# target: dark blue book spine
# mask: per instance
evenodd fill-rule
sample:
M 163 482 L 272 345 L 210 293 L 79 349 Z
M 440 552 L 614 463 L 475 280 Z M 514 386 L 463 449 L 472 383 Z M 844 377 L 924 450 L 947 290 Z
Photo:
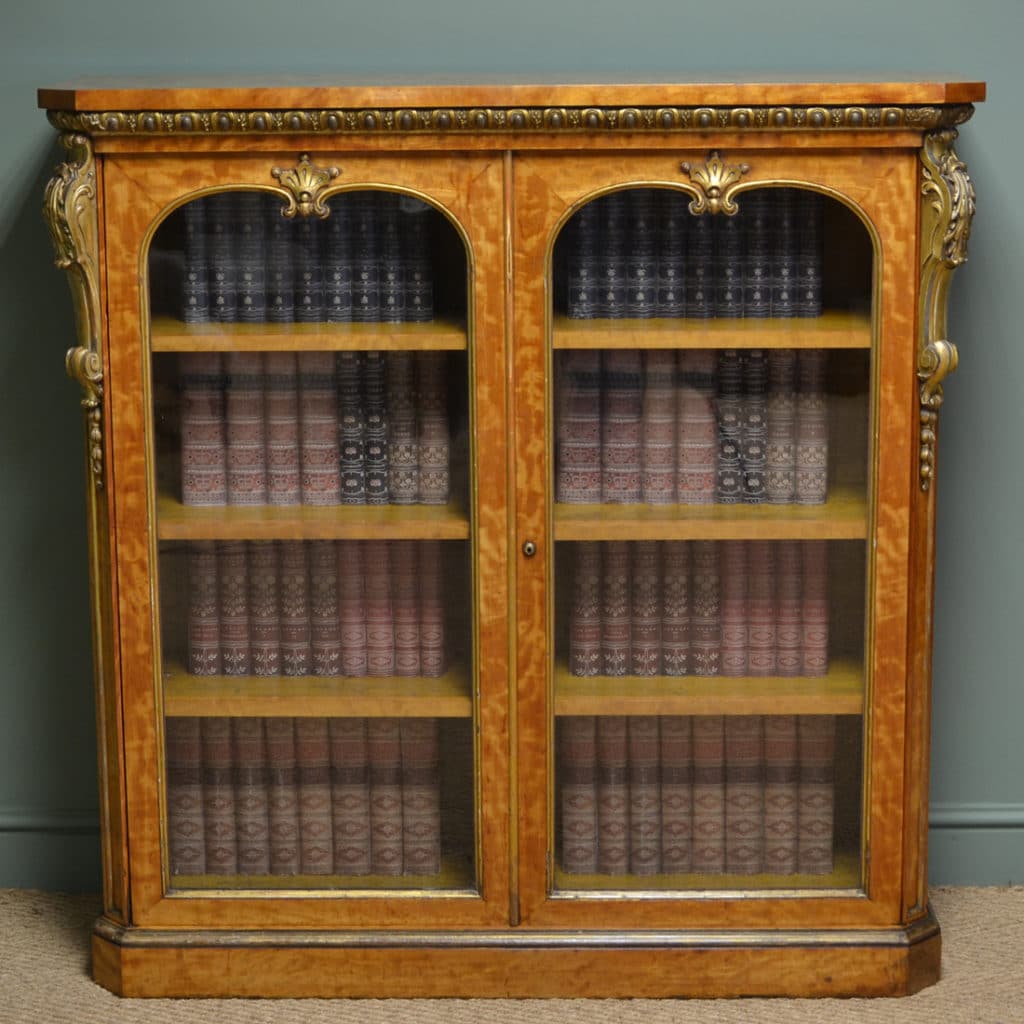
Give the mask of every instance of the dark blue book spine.
M 389 474 L 389 450 L 386 381 L 386 358 L 383 352 L 366 352 L 364 366 L 365 455 L 365 473 L 366 503 L 374 505 L 390 503 Z
M 736 350 L 721 350 L 718 354 L 718 395 L 717 402 L 718 454 L 716 466 L 716 494 L 718 502 L 724 504 L 743 502 L 742 464 L 741 460 L 743 405 L 743 369 L 740 353 Z
M 299 219 L 296 224 L 295 264 L 295 321 L 319 323 L 325 320 L 323 262 L 321 251 L 321 220 L 316 217 L 310 216 Z
M 616 319 L 626 317 L 627 274 L 626 269 L 627 231 L 625 195 L 620 192 L 606 196 L 600 200 L 602 216 L 602 244 L 600 254 L 600 267 L 601 287 L 599 312 L 602 317 Z
M 743 381 L 744 385 L 741 459 L 743 478 L 743 499 L 745 503 L 760 504 L 766 500 L 767 442 L 767 417 L 768 365 L 764 350 L 752 349 L 745 353 L 743 364 Z
M 770 203 L 768 190 L 759 189 L 747 194 L 743 199 L 743 214 L 745 221 L 745 240 L 743 266 L 743 315 L 748 318 L 767 318 L 771 316 L 771 293 L 772 289 Z
M 660 199 L 660 230 L 658 234 L 658 273 L 657 316 L 668 318 L 685 316 L 685 266 L 686 230 L 689 220 L 686 197 L 678 192 L 664 191 Z
M 712 268 L 714 251 L 712 218 L 706 215 L 698 216 L 690 215 L 686 231 L 685 304 L 686 316 L 690 318 L 711 318 L 714 314 L 714 302 Z
M 743 316 L 742 260 L 743 256 L 743 204 L 739 212 L 732 216 L 713 217 L 714 254 L 713 258 L 714 297 L 715 316 L 723 318 L 737 318 Z
M 784 188 L 772 191 L 774 214 L 772 228 L 772 280 L 771 317 L 794 317 L 797 311 L 797 297 L 796 226 L 793 189 Z
M 405 267 L 401 242 L 400 213 L 397 194 L 385 194 L 380 197 L 378 216 L 379 272 L 380 278 L 380 318 L 382 322 L 396 323 L 404 321 L 406 300 Z
M 433 269 L 431 257 L 431 233 L 436 214 L 428 204 L 413 198 L 403 198 L 400 204 L 405 275 L 405 320 L 412 322 L 428 322 L 434 319 L 434 292 Z
M 598 256 L 601 243 L 601 208 L 599 202 L 589 202 L 576 212 L 567 226 L 568 254 L 566 268 L 568 291 L 565 311 L 570 319 L 591 319 L 599 316 L 599 274 L 600 262 Z
M 330 213 L 323 226 L 324 240 L 324 296 L 325 320 L 334 323 L 352 321 L 352 247 L 350 205 L 346 196 L 337 196 L 329 201 Z
M 183 227 L 183 261 L 182 318 L 185 323 L 204 323 L 210 320 L 209 297 L 209 261 L 206 219 L 206 199 L 200 198 L 187 203 L 182 209 Z
M 219 193 L 209 197 L 207 224 L 209 241 L 210 275 L 210 319 L 217 322 L 233 322 L 237 319 L 238 281 L 238 265 L 236 231 L 236 209 L 235 196 L 230 193 Z
M 341 504 L 366 504 L 366 418 L 363 400 L 364 354 L 360 352 L 340 352 L 337 356 L 338 418 L 341 483 Z
M 635 189 L 626 193 L 627 210 L 628 242 L 626 269 L 627 281 L 626 316 L 633 318 L 651 318 L 657 314 L 657 249 L 655 207 L 656 192 L 650 189 Z
M 267 291 L 266 270 L 266 227 L 263 215 L 263 196 L 257 192 L 243 192 L 237 197 L 238 282 L 237 319 L 241 322 L 263 322 L 266 318 Z
M 823 197 L 817 193 L 802 191 L 798 194 L 796 215 L 797 223 L 797 252 L 796 269 L 798 288 L 796 315 L 803 317 L 815 317 L 821 315 L 823 307 L 822 295 L 823 277 Z
M 352 319 L 357 322 L 378 322 L 380 315 L 380 293 L 377 236 L 377 196 L 370 192 L 359 192 L 351 196 L 353 227 L 352 231 L 353 249 L 353 280 Z
M 266 319 L 271 322 L 288 323 L 294 321 L 294 282 L 293 259 L 294 221 L 281 215 L 282 204 L 278 198 L 270 198 L 265 204 L 266 242 L 266 266 L 267 286 Z

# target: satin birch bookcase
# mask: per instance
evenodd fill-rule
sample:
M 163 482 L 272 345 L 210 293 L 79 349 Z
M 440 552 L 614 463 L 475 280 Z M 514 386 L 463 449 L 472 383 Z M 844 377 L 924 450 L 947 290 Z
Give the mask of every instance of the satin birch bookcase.
M 66 359 L 84 397 L 105 903 L 92 938 L 95 979 L 124 996 L 677 996 L 910 994 L 939 978 L 940 932 L 927 895 L 928 765 L 938 409 L 958 355 L 945 330 L 948 280 L 966 257 L 975 191 L 953 146 L 983 83 L 480 85 L 378 83 L 196 86 L 148 82 L 41 89 L 39 99 L 68 154 L 46 190 L 45 215 L 74 296 L 78 336 Z

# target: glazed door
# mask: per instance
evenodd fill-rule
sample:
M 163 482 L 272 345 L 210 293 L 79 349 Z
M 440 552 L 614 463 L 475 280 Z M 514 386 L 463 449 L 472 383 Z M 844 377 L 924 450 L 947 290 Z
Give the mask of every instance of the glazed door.
M 116 214 L 109 229 L 110 354 L 126 721 L 133 918 L 140 925 L 212 926 L 230 905 L 230 921 L 299 927 L 484 925 L 507 921 L 507 618 L 505 606 L 505 509 L 502 172 L 500 160 L 373 159 L 270 152 L 256 157 L 209 156 L 189 161 L 115 157 L 106 161 L 105 202 Z
M 537 926 L 744 927 L 882 924 L 899 918 L 907 602 L 908 530 L 897 514 L 911 485 L 914 289 L 905 252 L 914 235 L 915 166 L 911 155 L 894 169 L 891 156 L 784 155 L 750 150 L 716 182 L 715 156 L 701 153 L 565 160 L 530 155 L 516 162 L 515 321 L 518 558 L 519 890 L 524 923 Z

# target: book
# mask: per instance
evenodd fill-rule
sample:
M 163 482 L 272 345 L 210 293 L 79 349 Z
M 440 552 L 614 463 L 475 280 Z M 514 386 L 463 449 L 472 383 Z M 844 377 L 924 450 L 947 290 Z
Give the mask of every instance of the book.
M 336 358 L 338 439 L 339 449 L 341 504 L 365 505 L 367 499 L 367 471 L 366 456 L 367 426 L 364 396 L 365 354 L 361 352 L 338 352 Z
M 278 676 L 281 672 L 281 651 L 280 589 L 277 544 L 272 541 L 249 541 L 247 547 L 249 595 L 249 620 L 252 672 L 255 676 Z
M 689 873 L 693 865 L 693 749 L 692 722 L 691 716 L 662 716 L 660 720 L 660 767 L 661 839 L 661 870 L 666 873 Z
M 255 191 L 243 191 L 235 194 L 235 224 L 237 252 L 237 318 L 239 322 L 256 323 L 265 321 L 267 317 L 266 226 L 264 215 L 263 195 Z
M 420 658 L 420 675 L 435 678 L 443 675 L 447 669 L 448 661 L 445 631 L 445 597 L 446 576 L 441 542 L 436 540 L 417 541 L 419 563 L 418 568 L 418 591 Z
M 394 629 L 394 675 L 404 677 L 413 677 L 421 675 L 420 597 L 419 592 L 419 565 L 418 550 L 424 542 L 397 540 L 390 543 L 390 555 L 392 610 Z
M 798 389 L 796 400 L 795 450 L 796 472 L 795 500 L 799 504 L 823 504 L 827 497 L 829 436 L 828 431 L 828 412 L 826 394 L 827 350 L 800 350 L 797 361 Z
M 187 506 L 220 506 L 227 503 L 227 469 L 226 418 L 224 401 L 222 356 L 218 353 L 180 353 L 178 357 L 180 398 L 181 472 L 182 503 Z
M 722 541 L 720 545 L 721 642 L 720 647 L 720 671 L 723 676 L 740 677 L 748 676 L 748 668 L 751 621 L 748 604 L 748 543 L 744 541 Z
M 267 493 L 268 504 L 276 506 L 298 506 L 302 500 L 300 453 L 300 425 L 297 357 L 293 352 L 277 352 L 265 354 L 265 389 Z
M 776 585 L 776 662 L 775 673 L 783 678 L 803 675 L 803 660 L 802 559 L 801 555 L 802 541 L 778 541 L 775 545 Z
M 725 767 L 725 869 L 727 873 L 749 875 L 760 873 L 763 869 L 764 829 L 764 759 L 762 715 L 732 715 L 724 717 Z
M 693 716 L 693 782 L 692 791 L 693 811 L 692 822 L 693 836 L 692 871 L 705 874 L 720 874 L 726 870 L 725 805 L 725 745 L 723 716 Z
M 391 542 L 374 540 L 363 541 L 364 567 L 365 571 L 364 586 L 366 626 L 367 675 L 373 677 L 387 677 L 395 675 L 395 642 L 392 582 Z
M 301 541 L 281 541 L 279 549 L 279 562 L 281 661 L 282 675 L 294 677 L 308 675 L 311 671 L 312 657 L 310 627 L 308 554 L 306 544 Z
M 689 216 L 686 229 L 685 274 L 685 313 L 688 318 L 709 318 L 715 315 L 715 303 L 713 269 L 714 265 L 714 240 L 712 220 L 711 216 Z
M 216 543 L 219 635 L 220 654 L 223 674 L 231 676 L 252 674 L 250 637 L 249 587 L 246 543 L 242 541 L 222 541 Z
M 430 322 L 434 316 L 434 283 L 431 250 L 433 226 L 438 216 L 430 205 L 414 197 L 404 196 L 400 198 L 401 224 L 405 271 L 405 320 L 412 322 Z
M 662 617 L 661 546 L 655 541 L 638 541 L 632 543 L 632 568 L 630 592 L 630 653 L 631 663 L 630 674 L 638 676 L 656 676 L 662 674 Z
M 627 719 L 628 740 L 630 849 L 629 868 L 631 874 L 643 876 L 657 874 L 661 869 L 661 820 L 659 719 L 655 716 L 632 716 Z
M 418 500 L 420 504 L 437 505 L 447 504 L 451 494 L 450 448 L 451 444 L 447 407 L 448 371 L 446 353 L 418 352 L 416 356 L 417 402 L 417 453 L 419 469 L 418 488 Z
M 338 416 L 335 374 L 335 355 L 331 352 L 302 351 L 298 354 L 299 398 L 301 449 L 301 481 L 302 501 L 304 505 L 335 505 L 341 502 L 340 456 L 338 446 Z
M 771 291 L 771 316 L 776 318 L 797 316 L 797 288 L 795 190 L 788 188 L 771 189 L 769 195 L 772 238 L 771 253 L 772 286 Z
M 238 852 L 230 719 L 225 717 L 208 717 L 201 719 L 200 729 L 201 733 L 205 862 L 206 873 L 213 875 L 234 875 L 238 873 Z
M 295 719 L 288 717 L 269 717 L 264 720 L 268 770 L 268 806 L 270 861 L 270 874 L 287 876 L 298 874 L 300 867 L 300 833 L 298 773 L 295 738 Z
M 238 310 L 238 252 L 236 234 L 237 219 L 237 194 L 229 192 L 220 192 L 207 197 L 207 216 L 208 248 L 210 272 L 209 283 L 209 298 L 210 320 L 217 322 L 227 323 L 236 321 Z
M 566 307 L 567 316 L 572 319 L 592 319 L 600 314 L 600 286 L 601 208 L 600 203 L 591 201 L 584 204 L 573 216 L 566 227 L 566 280 L 567 284 Z
M 798 718 L 799 750 L 799 815 L 798 872 L 809 874 L 827 874 L 833 870 L 834 790 L 834 765 L 836 717 L 827 715 L 805 715 Z
M 295 722 L 295 747 L 298 782 L 300 847 L 300 873 L 312 875 L 330 874 L 333 870 L 333 846 L 329 735 L 327 718 L 296 717 Z
M 829 662 L 829 607 L 828 584 L 828 541 L 805 541 L 802 545 L 803 590 L 802 595 L 802 659 L 804 676 L 823 676 L 827 674 Z
M 604 874 L 627 874 L 630 861 L 629 794 L 627 721 L 626 716 L 602 716 L 597 718 L 596 735 L 597 759 L 598 841 L 598 872 Z
M 220 629 L 217 551 L 215 541 L 199 541 L 188 544 L 188 617 L 186 631 L 188 671 L 191 675 L 212 676 L 222 674 L 222 661 L 220 643 Z
M 414 353 L 405 351 L 387 353 L 386 378 L 388 432 L 388 485 L 391 503 L 402 505 L 415 504 L 420 498 L 420 470 L 418 440 L 417 407 Z
M 377 505 L 390 503 L 388 418 L 387 409 L 387 369 L 386 354 L 382 352 L 365 352 L 363 356 L 363 406 L 365 414 L 364 454 L 365 476 L 365 500 L 367 504 Z
M 745 202 L 736 214 L 711 218 L 712 222 L 713 247 L 712 268 L 714 287 L 714 315 L 720 318 L 741 318 L 744 314 L 744 248 Z
M 700 676 L 719 675 L 721 670 L 721 586 L 718 543 L 711 541 L 692 541 L 693 566 L 691 586 L 690 663 L 692 674 Z
M 765 496 L 769 504 L 786 504 L 796 501 L 796 394 L 797 382 L 796 371 L 797 359 L 795 349 L 775 349 L 767 353 L 768 391 L 766 406 L 767 427 L 766 431 Z
M 401 768 L 402 828 L 402 853 L 403 875 L 437 875 L 441 869 L 440 753 L 439 724 L 437 718 L 404 718 L 399 720 Z
M 602 674 L 608 676 L 623 676 L 629 673 L 632 661 L 630 645 L 631 629 L 631 543 L 623 541 L 610 541 L 603 544 L 602 560 L 603 564 L 601 591 L 601 646 Z
M 166 763 L 167 769 L 167 815 L 169 872 L 171 876 L 205 874 L 205 830 L 203 814 L 202 747 L 199 717 L 168 717 L 165 722 Z
M 368 732 L 366 718 L 330 718 L 328 724 L 330 751 L 331 797 L 334 872 L 341 875 L 360 876 L 369 874 L 371 870 L 370 792 L 368 758 Z
M 370 191 L 360 191 L 348 194 L 348 207 L 352 222 L 352 320 L 359 322 L 378 322 L 380 315 L 380 274 L 377 238 L 377 195 Z
M 748 675 L 756 677 L 768 677 L 777 675 L 777 612 L 776 597 L 777 567 L 776 554 L 777 542 L 767 541 L 751 541 L 747 543 L 748 553 L 748 620 L 749 624 L 748 643 Z
M 330 213 L 322 225 L 324 296 L 324 317 L 328 323 L 343 323 L 352 321 L 353 284 L 352 219 L 349 212 L 349 205 L 346 195 L 332 197 L 327 203 Z
M 181 308 L 182 320 L 187 324 L 205 323 L 210 320 L 209 297 L 209 258 L 206 222 L 206 201 L 204 197 L 187 202 L 181 209 L 181 216 L 183 239 L 183 258 Z
M 740 456 L 742 477 L 743 501 L 749 504 L 758 504 L 765 501 L 767 488 L 768 409 L 767 404 L 768 378 L 768 367 L 765 351 L 757 349 L 746 351 L 743 360 L 743 403 L 740 442 Z
M 237 717 L 231 719 L 231 737 L 234 766 L 234 794 L 236 815 L 238 872 L 243 875 L 265 875 L 270 873 L 270 832 L 268 798 L 268 775 L 267 754 L 263 719 L 254 717 Z
M 743 362 L 738 350 L 726 349 L 717 352 L 717 422 L 718 450 L 716 462 L 716 499 L 719 504 L 734 504 L 744 501 L 743 474 L 741 455 L 744 415 Z
M 685 298 L 685 272 L 686 232 L 689 216 L 686 206 L 686 197 L 674 191 L 663 191 L 660 197 L 659 205 L 660 227 L 658 234 L 658 252 L 657 256 L 658 282 L 656 313 L 658 317 L 671 318 L 684 316 L 686 311 Z
M 799 780 L 798 759 L 797 715 L 769 715 L 764 717 L 765 780 L 764 785 L 764 868 L 767 873 L 791 874 L 797 871 L 798 817 L 798 784 Z
M 824 248 L 823 244 L 824 198 L 821 194 L 801 189 L 797 194 L 795 215 L 796 219 L 796 261 L 797 297 L 795 315 L 802 317 L 816 317 L 821 315 L 823 306 Z
M 367 743 L 370 790 L 371 874 L 394 876 L 401 875 L 403 870 L 403 818 L 402 813 L 400 721 L 396 718 L 370 718 L 368 722 L 368 738 Z
M 597 719 L 593 716 L 571 716 L 558 718 L 558 772 L 561 783 L 561 867 L 566 873 L 575 874 L 597 873 L 598 867 L 597 737 L 596 732 Z
M 641 500 L 648 504 L 672 504 L 676 497 L 676 400 L 675 387 L 676 365 L 675 353 L 671 350 L 650 349 L 643 352 L 643 390 L 641 420 Z
M 627 315 L 627 261 L 628 231 L 625 192 L 616 192 L 605 195 L 594 202 L 600 206 L 601 224 L 601 246 L 599 250 L 599 271 L 601 283 L 599 313 L 602 318 L 621 319 Z
M 718 434 L 716 408 L 717 381 L 716 376 L 717 359 L 713 351 L 685 350 L 678 353 L 677 422 L 677 499 L 680 504 L 713 504 L 716 496 L 716 462 L 718 454 Z
M 404 321 L 407 292 L 405 277 L 405 262 L 402 244 L 398 196 L 393 193 L 382 193 L 378 198 L 377 224 L 380 291 L 379 295 L 380 317 L 381 322 L 395 323 Z
M 342 638 L 340 620 L 336 542 L 330 540 L 308 541 L 310 638 L 311 674 L 321 677 L 335 677 L 342 675 Z
M 606 350 L 603 355 L 601 433 L 601 501 L 607 503 L 637 503 L 641 497 L 641 431 L 643 396 L 641 352 L 637 350 Z
M 635 187 L 624 193 L 625 197 L 628 238 L 626 253 L 626 304 L 625 313 L 627 317 L 645 319 L 657 316 L 658 271 L 657 266 L 657 229 L 655 209 L 656 190 Z
M 277 197 L 268 197 L 265 201 L 264 208 L 266 247 L 265 271 L 266 275 L 266 294 L 265 315 L 268 322 L 289 323 L 295 319 L 294 260 L 295 234 L 295 219 L 283 217 L 281 202 Z
M 365 586 L 364 541 L 343 539 L 337 542 L 337 559 L 339 618 L 342 648 L 342 674 L 347 677 L 363 677 L 368 675 L 368 661 Z
M 225 377 L 225 452 L 227 503 L 233 505 L 263 505 L 267 502 L 266 421 L 264 398 L 265 362 L 262 352 L 227 352 L 223 358 Z
M 602 469 L 602 412 L 601 353 L 597 350 L 569 350 L 556 352 L 556 407 L 557 411 L 556 500 L 561 503 L 576 504 L 598 503 L 601 499 Z
M 667 541 L 662 544 L 663 577 L 662 658 L 663 671 L 666 676 L 684 676 L 691 673 L 690 656 L 691 639 L 690 578 L 691 545 L 689 541 Z
M 581 677 L 596 676 L 602 674 L 602 632 L 601 615 L 602 593 L 602 569 L 601 546 L 600 542 L 577 542 L 572 545 L 573 566 L 572 602 L 569 620 L 569 652 L 570 674 Z
M 743 278 L 743 315 L 747 318 L 768 318 L 771 314 L 771 297 L 772 281 L 771 256 L 772 234 L 769 213 L 771 208 L 770 193 L 765 189 L 757 189 L 744 195 L 742 208 L 745 225 L 745 232 L 742 268 Z

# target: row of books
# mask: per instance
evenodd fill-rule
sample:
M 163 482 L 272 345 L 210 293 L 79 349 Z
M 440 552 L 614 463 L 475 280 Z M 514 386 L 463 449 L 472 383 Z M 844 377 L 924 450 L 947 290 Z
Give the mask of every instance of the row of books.
M 447 668 L 444 595 L 445 575 L 440 541 L 324 541 L 250 541 L 192 542 L 187 545 L 188 579 L 187 666 L 189 673 L 202 676 L 439 677 Z
M 675 676 L 786 677 L 826 675 L 829 662 L 828 550 L 826 541 L 613 541 L 574 543 L 572 573 L 572 603 L 569 624 L 569 672 L 575 676 Z
M 182 499 L 185 505 L 226 505 L 447 504 L 451 490 L 451 441 L 448 410 L 448 364 L 445 352 L 311 352 L 276 352 L 180 353 L 179 366 Z
M 823 251 L 823 196 L 808 191 L 788 188 L 754 190 L 738 197 L 739 211 L 735 216 L 693 216 L 688 209 L 690 197 L 676 191 L 639 188 L 613 193 L 588 203 L 575 214 L 567 226 L 564 249 L 566 311 L 569 318 L 734 317 L 814 317 L 822 313 Z
M 561 867 L 570 874 L 648 875 L 667 874 L 827 874 L 833 870 L 835 743 L 835 716 L 571 716 L 559 720 L 558 770 L 561 822 Z
M 192 201 L 183 208 L 183 280 L 181 314 L 185 323 L 224 322 L 419 322 L 433 319 L 433 272 L 430 251 L 434 217 L 429 206 L 417 199 L 386 192 L 360 191 L 334 197 L 328 201 L 329 217 L 284 217 L 282 199 L 255 192 L 222 193 Z
M 388 876 L 437 874 L 441 867 L 440 752 L 437 718 L 270 718 L 166 718 L 168 852 L 170 875 L 280 876 L 301 875 Z
M 559 503 L 731 504 L 736 503 L 824 504 L 828 491 L 829 403 L 826 388 L 828 363 L 827 350 L 650 350 L 563 350 L 557 363 L 556 492 Z

